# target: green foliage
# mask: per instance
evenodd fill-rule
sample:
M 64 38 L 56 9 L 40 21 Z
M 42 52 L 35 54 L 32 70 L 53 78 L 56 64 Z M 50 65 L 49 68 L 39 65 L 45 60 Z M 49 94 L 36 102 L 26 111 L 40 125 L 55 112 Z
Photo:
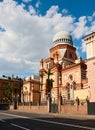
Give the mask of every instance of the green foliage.
M 13 87 L 9 84 L 7 85 L 5 85 L 4 87 L 4 91 L 3 95 L 4 93 L 4 99 L 3 97 L 4 102 L 8 102 L 11 98 L 12 90 L 13 92 Z
M 46 75 L 47 73 L 48 78 L 46 79 L 50 79 L 50 75 L 53 75 L 53 73 L 51 73 L 51 69 L 49 67 L 48 71 L 45 71 Z
M 48 78 L 46 80 L 46 94 L 51 92 L 51 88 L 52 90 L 54 80 L 49 78 L 51 77 L 50 76 L 54 74 L 52 72 L 51 74 L 51 69 L 49 67 L 48 71 L 44 72 L 47 74 Z
M 40 76 L 42 79 L 44 75 L 43 70 L 40 74 Z
M 52 91 L 50 90 L 52 89 L 54 80 L 52 79 L 46 79 L 46 87 L 47 93 Z

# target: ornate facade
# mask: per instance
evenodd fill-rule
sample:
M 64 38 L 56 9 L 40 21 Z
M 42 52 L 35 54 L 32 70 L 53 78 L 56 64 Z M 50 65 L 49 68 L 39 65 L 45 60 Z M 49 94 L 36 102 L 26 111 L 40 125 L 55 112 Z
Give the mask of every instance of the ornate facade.
M 59 97 L 59 95 L 62 99 L 62 103 L 65 100 L 69 101 L 74 100 L 78 97 L 80 98 L 78 99 L 86 99 L 86 98 L 88 95 L 88 90 L 86 73 L 87 65 L 84 63 L 86 62 L 81 59 L 83 58 L 78 58 L 76 53 L 76 49 L 73 45 L 72 37 L 71 36 L 68 32 L 62 31 L 54 35 L 53 40 L 53 46 L 54 47 L 50 48 L 50 57 L 46 59 L 41 59 L 40 64 L 40 76 L 41 74 L 40 79 L 41 86 L 40 84 L 41 94 L 41 102 L 43 102 L 47 100 L 46 85 L 46 80 L 48 77 L 46 73 L 44 72 L 48 71 L 49 68 L 52 74 L 51 76 L 50 74 L 50 79 L 53 79 L 53 85 L 50 94 L 52 101 L 53 102 L 58 103 Z

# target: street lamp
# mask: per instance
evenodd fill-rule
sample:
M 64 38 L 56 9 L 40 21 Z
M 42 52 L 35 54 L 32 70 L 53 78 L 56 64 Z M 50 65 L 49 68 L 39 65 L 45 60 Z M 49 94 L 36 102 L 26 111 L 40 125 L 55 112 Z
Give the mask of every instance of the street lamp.
M 22 98 L 21 97 L 23 105 L 24 107 L 24 92 L 22 90 L 22 94 L 21 96 Z
M 13 97 L 14 105 L 14 109 L 17 109 L 18 108 L 19 100 L 19 94 L 15 94 Z
M 33 82 L 31 88 L 32 86 L 31 90 L 32 88 L 32 104 L 33 102 L 33 95 L 34 85 Z
M 31 92 L 29 92 L 29 104 L 31 107 Z
M 61 111 L 61 107 L 62 101 L 61 94 L 61 90 L 62 78 L 61 72 L 60 71 L 59 80 L 59 89 L 57 90 L 59 90 L 58 94 L 59 93 L 58 98 L 59 104 L 58 102 L 59 110 L 59 114 Z

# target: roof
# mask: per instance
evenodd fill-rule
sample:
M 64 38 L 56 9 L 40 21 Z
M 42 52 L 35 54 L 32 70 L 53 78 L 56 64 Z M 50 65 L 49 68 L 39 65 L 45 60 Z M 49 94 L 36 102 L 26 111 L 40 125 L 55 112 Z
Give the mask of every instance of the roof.
M 66 43 L 70 45 L 73 45 L 72 38 L 70 34 L 66 31 L 61 31 L 57 33 L 56 33 L 53 38 L 53 41 L 54 45 L 61 44 L 65 44 L 63 43 L 67 44 Z

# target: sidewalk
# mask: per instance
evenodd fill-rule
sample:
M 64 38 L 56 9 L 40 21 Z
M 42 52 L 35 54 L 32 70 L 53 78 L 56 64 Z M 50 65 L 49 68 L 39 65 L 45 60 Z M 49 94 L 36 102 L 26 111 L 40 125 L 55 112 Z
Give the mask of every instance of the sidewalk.
M 50 116 L 64 118 L 72 119 L 85 120 L 95 120 L 95 115 L 73 115 L 69 113 L 69 114 L 55 113 L 46 113 L 42 112 L 44 113 L 40 112 L 32 112 L 28 111 L 24 110 L 26 111 L 18 110 L 9 110 L 12 111 L 16 111 L 21 112 L 32 113 L 45 115 Z
M 69 118 L 70 119 L 74 119 L 87 120 L 95 120 L 95 115 L 78 115 L 66 114 L 58 114 L 59 117 Z

